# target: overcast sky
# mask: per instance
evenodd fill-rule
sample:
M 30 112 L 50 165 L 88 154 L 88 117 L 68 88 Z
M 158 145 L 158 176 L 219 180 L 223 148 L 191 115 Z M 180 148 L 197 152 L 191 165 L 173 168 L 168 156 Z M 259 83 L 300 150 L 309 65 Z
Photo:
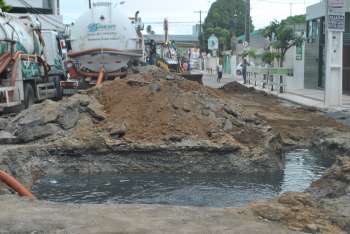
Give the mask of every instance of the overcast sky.
M 203 10 L 207 12 L 214 0 L 125 0 L 125 5 L 118 6 L 128 15 L 131 16 L 138 10 L 141 12 L 141 16 L 146 25 L 151 24 L 156 32 L 157 33 L 162 33 L 162 25 L 161 23 L 166 16 L 171 24 L 169 29 L 171 34 L 192 34 L 192 25 L 199 23 L 199 14 L 194 11 Z M 321 0 L 251 0 L 252 15 L 253 23 L 257 29 L 265 26 L 275 19 L 281 20 L 289 16 L 292 8 L 292 15 L 305 14 L 306 6 L 319 2 Z M 82 13 L 88 9 L 88 0 L 61 0 L 61 13 L 64 17 L 65 24 L 66 23 L 74 22 L 79 16 Z M 112 2 L 120 2 L 121 1 L 116 1 L 112 0 Z M 291 6 L 290 2 L 294 3 Z M 205 18 L 206 13 L 203 17 Z

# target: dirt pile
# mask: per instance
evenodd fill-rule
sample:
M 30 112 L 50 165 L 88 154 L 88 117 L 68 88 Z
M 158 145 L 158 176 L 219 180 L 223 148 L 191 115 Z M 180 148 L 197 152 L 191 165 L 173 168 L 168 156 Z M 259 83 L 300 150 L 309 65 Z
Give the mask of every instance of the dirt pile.
M 347 156 L 339 157 L 337 161 L 324 175 L 321 179 L 313 183 L 308 190 L 319 202 L 323 208 L 327 209 L 329 215 L 334 223 L 335 223 L 343 229 L 350 233 L 350 158 L 348 154 Z
M 125 79 L 112 81 L 104 84 L 95 94 L 103 105 L 107 114 L 107 121 L 104 127 L 108 129 L 112 134 L 126 139 L 132 141 L 145 141 L 149 142 L 195 140 L 207 140 L 217 143 L 255 145 L 263 143 L 266 139 L 266 130 L 269 127 L 264 126 L 262 122 L 255 117 L 241 112 L 242 108 L 227 101 L 223 93 L 217 90 L 205 87 L 195 82 L 185 80 L 178 77 L 168 80 L 166 75 L 160 71 L 151 67 L 150 71 L 146 69 L 138 74 L 130 75 Z
M 45 141 L 53 141 L 67 136 L 72 130 L 77 128 L 79 122 L 80 122 L 87 114 L 92 121 L 98 122 L 105 119 L 105 115 L 101 106 L 95 98 L 84 95 L 76 95 L 69 98 L 65 98 L 62 101 L 58 102 L 47 100 L 42 103 L 32 106 L 28 109 L 22 112 L 15 117 L 7 121 L 6 127 L 3 127 L 0 132 L 0 144 L 10 143 L 15 144 L 28 143 L 40 140 Z
M 254 213 L 260 217 L 267 220 L 282 223 L 288 226 L 291 230 L 302 231 L 309 233 L 330 233 L 328 234 L 345 233 L 339 227 L 333 224 L 326 210 L 319 208 L 316 202 L 309 194 L 301 193 L 286 193 L 277 199 L 269 202 L 257 203 L 253 204 L 250 206 Z
M 226 92 L 241 93 L 241 94 L 244 93 L 250 92 L 252 93 L 254 92 L 259 93 L 254 88 L 250 88 L 243 85 L 237 82 L 232 82 L 223 86 L 221 89 L 222 90 Z

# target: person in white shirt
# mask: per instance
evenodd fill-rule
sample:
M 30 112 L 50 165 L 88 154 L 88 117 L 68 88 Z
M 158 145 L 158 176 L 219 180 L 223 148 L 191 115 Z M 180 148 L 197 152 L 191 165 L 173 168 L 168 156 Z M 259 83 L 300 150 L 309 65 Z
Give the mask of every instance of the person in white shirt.
M 221 62 L 220 61 L 217 67 L 217 71 L 218 77 L 217 78 L 217 82 L 220 83 L 223 75 L 223 67 Z

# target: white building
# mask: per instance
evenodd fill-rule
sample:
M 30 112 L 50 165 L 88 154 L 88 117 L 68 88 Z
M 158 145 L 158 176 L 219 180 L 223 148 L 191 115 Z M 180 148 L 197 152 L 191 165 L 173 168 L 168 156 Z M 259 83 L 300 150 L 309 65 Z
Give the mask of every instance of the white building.
M 60 0 L 5 0 L 6 4 L 12 7 L 10 13 L 19 14 L 32 14 L 37 15 L 38 20 L 42 23 L 42 29 L 56 30 L 60 31 L 64 29 L 63 18 L 60 14 Z

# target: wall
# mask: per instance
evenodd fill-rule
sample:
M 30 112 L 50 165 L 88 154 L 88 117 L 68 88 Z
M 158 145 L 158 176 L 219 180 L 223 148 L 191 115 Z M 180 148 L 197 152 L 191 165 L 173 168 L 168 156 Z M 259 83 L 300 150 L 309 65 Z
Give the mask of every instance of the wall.
M 50 13 L 48 14 L 59 15 L 59 0 L 26 0 L 26 1 L 33 9 L 34 7 L 36 11 L 43 9 L 46 10 L 44 13 L 47 14 L 47 10 L 50 10 Z M 26 11 L 26 8 L 29 8 L 19 0 L 5 0 L 5 4 L 6 3 L 11 6 L 14 7 L 13 11 L 20 11 L 18 12 L 12 12 L 15 13 L 25 13 L 22 11 Z
M 296 59 L 297 55 L 297 47 L 292 47 L 287 53 L 289 62 L 288 60 L 287 63 L 284 67 L 293 69 L 294 76 L 292 77 L 287 77 L 286 80 L 287 85 L 286 87 L 287 91 L 297 90 L 304 89 L 304 85 L 305 79 L 304 80 L 305 69 L 305 65 L 304 67 L 305 61 L 305 43 L 302 47 L 302 52 L 303 50 L 302 56 L 302 60 L 298 60 Z

